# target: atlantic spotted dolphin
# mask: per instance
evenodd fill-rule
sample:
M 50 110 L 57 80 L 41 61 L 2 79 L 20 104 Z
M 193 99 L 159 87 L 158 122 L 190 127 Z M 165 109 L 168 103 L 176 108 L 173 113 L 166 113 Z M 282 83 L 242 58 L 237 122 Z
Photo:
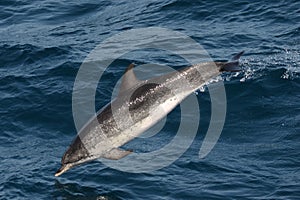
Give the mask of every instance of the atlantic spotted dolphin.
M 184 99 L 189 95 L 204 85 L 210 80 L 225 71 L 232 72 L 240 71 L 239 64 L 239 59 L 243 52 L 239 52 L 229 62 L 205 62 L 200 64 L 196 64 L 168 74 L 147 80 L 138 80 L 135 75 L 133 63 L 127 68 L 123 76 L 120 88 L 119 93 L 115 99 L 97 112 L 95 116 L 85 124 L 64 154 L 61 163 L 61 167 L 54 175 L 58 176 L 75 166 L 98 158 L 104 158 L 114 160 L 122 159 L 133 151 L 120 149 L 121 146 L 138 136 L 151 127 L 173 110 Z

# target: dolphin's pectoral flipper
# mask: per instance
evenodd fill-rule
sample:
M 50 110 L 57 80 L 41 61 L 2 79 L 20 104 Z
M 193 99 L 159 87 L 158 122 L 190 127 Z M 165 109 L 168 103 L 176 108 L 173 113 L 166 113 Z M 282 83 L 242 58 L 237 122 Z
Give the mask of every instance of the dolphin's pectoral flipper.
M 104 158 L 112 160 L 117 160 L 122 158 L 132 153 L 132 150 L 123 150 L 119 148 L 115 148 L 105 154 L 103 157 Z

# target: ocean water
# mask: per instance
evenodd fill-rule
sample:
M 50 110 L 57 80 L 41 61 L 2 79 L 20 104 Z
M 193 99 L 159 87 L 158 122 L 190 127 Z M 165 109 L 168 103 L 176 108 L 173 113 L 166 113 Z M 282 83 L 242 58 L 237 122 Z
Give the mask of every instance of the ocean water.
M 71 1 L 45 0 L 41 1 L 19 0 L 1 0 L 0 5 L 0 78 L 0 199 L 300 199 L 300 89 L 300 2 L 295 0 L 279 1 L 242 1 L 238 0 L 222 1 L 199 1 L 177 0 L 151 1 L 101 1 L 81 0 Z M 53 177 L 59 167 L 62 155 L 77 133 L 72 114 L 72 92 L 78 70 L 91 51 L 98 45 L 117 34 L 130 30 L 150 27 L 159 27 L 185 34 L 200 44 L 214 60 L 227 60 L 237 52 L 246 51 L 241 60 L 242 72 L 222 75 L 226 91 L 227 109 L 225 124 L 218 142 L 210 153 L 204 158 L 199 159 L 199 151 L 210 122 L 211 112 L 210 94 L 207 88 L 198 92 L 197 97 L 200 107 L 200 125 L 196 136 L 188 150 L 173 163 L 161 169 L 147 173 L 131 173 L 117 170 L 95 161 L 76 167 L 59 177 Z M 98 85 L 96 95 L 96 110 L 109 103 L 114 86 L 130 62 L 141 64 L 153 63 L 171 66 L 175 69 L 188 65 L 186 61 L 179 56 L 164 52 L 149 50 L 133 51 L 114 61 L 103 75 Z M 138 138 L 127 145 L 136 152 L 143 153 L 157 149 L 166 144 L 175 136 L 180 122 L 180 108 L 178 107 L 167 116 L 165 125 L 158 135 L 148 138 Z M 182 43 L 172 42 L 174 48 L 180 48 Z M 126 46 L 128 41 L 120 42 L 118 48 Z

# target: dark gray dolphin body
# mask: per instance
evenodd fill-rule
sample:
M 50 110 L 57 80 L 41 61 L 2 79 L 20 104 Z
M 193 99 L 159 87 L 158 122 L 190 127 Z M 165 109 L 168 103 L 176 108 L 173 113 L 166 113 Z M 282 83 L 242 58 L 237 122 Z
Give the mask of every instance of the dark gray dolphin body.
M 132 152 L 118 148 L 141 134 L 167 115 L 170 112 L 185 98 L 193 92 L 203 86 L 206 82 L 215 77 L 221 72 L 226 71 L 240 71 L 238 60 L 243 53 L 241 52 L 234 56 L 230 62 L 209 62 L 193 65 L 165 75 L 151 79 L 142 81 L 137 79 L 133 70 L 134 65 L 130 65 L 123 76 L 119 94 L 113 101 L 97 112 L 97 116 L 93 118 L 82 128 L 65 153 L 61 161 L 62 167 L 56 172 L 55 176 L 59 176 L 72 167 L 101 157 L 114 160 L 121 159 Z

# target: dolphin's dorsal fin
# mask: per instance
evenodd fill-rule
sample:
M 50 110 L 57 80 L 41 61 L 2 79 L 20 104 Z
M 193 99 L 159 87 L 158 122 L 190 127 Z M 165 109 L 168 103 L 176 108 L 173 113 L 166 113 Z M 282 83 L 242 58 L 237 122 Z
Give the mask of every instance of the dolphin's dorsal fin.
M 137 79 L 135 74 L 133 70 L 133 69 L 135 65 L 133 63 L 129 65 L 126 70 L 124 75 L 123 76 L 120 87 L 119 91 L 119 95 L 122 92 L 127 90 L 137 85 L 137 84 L 141 81 Z

